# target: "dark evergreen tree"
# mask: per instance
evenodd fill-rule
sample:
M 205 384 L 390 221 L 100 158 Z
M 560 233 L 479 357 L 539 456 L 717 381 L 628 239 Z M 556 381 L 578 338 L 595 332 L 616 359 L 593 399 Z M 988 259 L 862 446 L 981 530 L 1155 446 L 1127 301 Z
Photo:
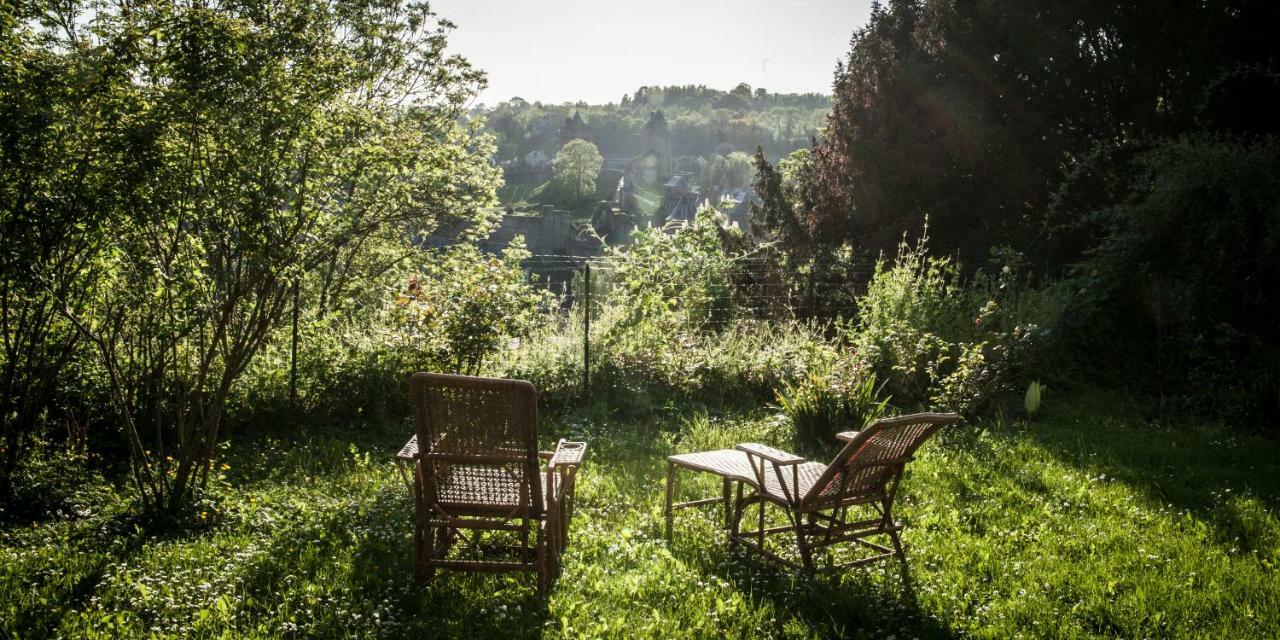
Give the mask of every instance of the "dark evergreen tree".
M 1090 151 L 1176 133 L 1195 126 L 1209 87 L 1226 71 L 1245 65 L 1266 65 L 1275 53 L 1267 32 L 1280 20 L 1277 4 L 1232 0 L 1214 2 L 1138 0 L 1120 3 L 981 0 L 937 2 L 894 0 L 875 9 L 867 26 L 854 34 L 848 59 L 837 68 L 832 109 L 823 141 L 813 150 L 816 176 L 811 222 L 821 238 L 854 239 L 867 250 L 891 249 L 905 231 L 918 230 L 928 214 L 933 246 L 975 260 L 996 244 L 1010 244 L 1061 264 L 1078 257 L 1089 242 L 1078 208 L 1051 206 L 1054 191 Z

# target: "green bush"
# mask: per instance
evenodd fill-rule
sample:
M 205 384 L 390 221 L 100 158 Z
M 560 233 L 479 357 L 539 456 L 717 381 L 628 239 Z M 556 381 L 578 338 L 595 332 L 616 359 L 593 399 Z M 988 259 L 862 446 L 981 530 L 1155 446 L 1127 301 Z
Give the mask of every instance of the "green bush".
M 813 325 L 738 319 L 719 329 L 700 332 L 687 331 L 667 334 L 655 331 L 644 336 L 632 333 L 630 340 L 603 343 L 598 353 L 593 354 L 594 374 L 598 391 L 609 394 L 612 402 L 632 408 L 639 412 L 663 406 L 670 399 L 694 400 L 714 406 L 758 406 L 774 399 L 776 389 L 784 383 L 799 380 L 809 372 L 837 358 L 836 347 Z
M 835 366 L 825 365 L 807 373 L 795 382 L 783 381 L 776 392 L 776 399 L 779 407 L 794 427 L 797 444 L 804 450 L 820 450 L 834 441 L 835 434 L 841 431 L 861 429 L 883 414 L 889 398 L 880 399 L 875 375 L 862 369 L 856 361 L 844 359 Z
M 581 394 L 583 351 L 581 308 L 569 314 L 552 317 L 519 340 L 519 348 L 511 351 L 502 358 L 493 360 L 486 373 L 495 376 L 532 381 L 538 389 L 540 401 L 545 405 L 556 408 L 564 407 Z
M 35 438 L 27 453 L 19 462 L 15 471 L 16 498 L 7 511 L 4 505 L 0 505 L 0 523 L 13 520 L 84 517 L 99 509 L 108 498 L 101 473 L 83 448 L 55 443 L 42 438 Z
M 1273 427 L 1280 423 L 1280 333 L 1275 319 L 1280 313 L 1280 187 L 1275 175 L 1280 162 L 1280 143 L 1273 138 L 1250 144 L 1231 137 L 1200 135 L 1160 143 L 1139 154 L 1128 169 L 1136 175 L 1125 186 L 1122 202 L 1094 214 L 1103 237 L 1078 274 L 1093 303 L 1074 341 L 1096 355 L 1095 369 L 1111 370 L 1148 387 L 1169 410 L 1200 412 Z
M 527 254 L 517 243 L 500 257 L 483 255 L 477 248 L 465 245 L 425 254 L 425 265 L 386 287 L 379 304 L 313 319 L 300 327 L 298 358 L 298 406 L 291 406 L 289 395 L 291 333 L 281 332 L 262 355 L 255 359 L 233 399 L 232 408 L 237 416 L 258 420 L 287 415 L 297 408 L 308 416 L 342 420 L 366 415 L 379 419 L 407 414 L 406 382 L 410 372 L 426 370 L 476 375 L 499 353 L 511 349 L 546 322 L 550 294 L 527 283 L 519 261 Z
M 702 209 L 691 224 L 673 233 L 654 227 L 638 230 L 632 236 L 632 244 L 624 250 L 612 249 L 608 256 L 614 285 L 609 302 L 615 313 L 602 337 L 607 341 L 624 341 L 637 336 L 647 339 L 652 332 L 669 333 L 722 327 L 735 313 L 730 273 L 735 259 L 725 248 L 722 232 L 713 210 Z
M 1033 289 L 1030 277 L 1022 274 L 1016 260 L 1007 259 L 996 277 L 980 273 L 965 282 L 953 260 L 927 254 L 927 233 L 915 247 L 903 242 L 893 263 L 879 262 L 867 292 L 859 301 L 858 321 L 842 325 L 841 332 L 865 367 L 876 374 L 897 403 L 905 407 L 920 406 L 970 413 L 984 410 L 1003 393 L 1025 384 L 1025 379 L 1043 374 L 1040 357 L 1053 336 L 1053 329 L 1070 304 L 1064 286 L 1053 283 Z

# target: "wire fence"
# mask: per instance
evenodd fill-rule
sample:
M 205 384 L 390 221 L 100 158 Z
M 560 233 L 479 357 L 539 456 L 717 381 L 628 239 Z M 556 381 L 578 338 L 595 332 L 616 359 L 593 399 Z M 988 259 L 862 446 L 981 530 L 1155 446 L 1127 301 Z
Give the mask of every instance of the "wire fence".
M 733 260 L 724 280 L 687 286 L 690 281 L 689 274 L 676 274 L 656 281 L 622 282 L 615 276 L 620 269 L 616 259 L 610 256 L 545 253 L 528 256 L 522 263 L 530 282 L 546 288 L 558 297 L 563 312 L 580 312 L 583 362 L 582 387 L 584 399 L 590 397 L 592 362 L 592 320 L 598 320 L 609 305 L 626 303 L 617 298 L 635 294 L 637 288 L 661 291 L 670 307 L 696 308 L 700 313 L 722 317 L 745 317 L 768 320 L 853 318 L 858 310 L 857 299 L 864 293 L 875 271 L 875 261 L 861 261 L 835 268 L 811 265 L 808 275 L 798 279 L 767 256 L 747 256 Z
M 699 283 L 689 289 L 695 292 L 693 296 L 682 290 L 689 281 L 687 274 L 675 274 L 657 281 L 624 284 L 614 277 L 619 269 L 617 259 L 613 256 L 543 253 L 528 255 L 522 262 L 528 281 L 552 292 L 559 300 L 560 312 L 580 312 L 583 361 L 583 398 L 589 398 L 592 364 L 591 351 L 592 321 L 599 318 L 610 305 L 622 303 L 617 298 L 621 295 L 634 295 L 636 286 L 662 290 L 668 306 L 695 308 L 701 313 L 720 317 L 745 316 L 765 320 L 853 317 L 858 310 L 856 299 L 865 292 L 875 270 L 874 262 L 867 261 L 824 272 L 822 278 L 811 275 L 798 281 L 790 278 L 783 266 L 765 256 L 747 256 L 734 259 L 725 281 Z M 299 290 L 296 282 L 293 291 L 293 304 L 289 383 L 291 401 L 296 401 L 298 378 L 297 364 L 299 343 Z M 489 252 L 501 247 L 484 246 Z

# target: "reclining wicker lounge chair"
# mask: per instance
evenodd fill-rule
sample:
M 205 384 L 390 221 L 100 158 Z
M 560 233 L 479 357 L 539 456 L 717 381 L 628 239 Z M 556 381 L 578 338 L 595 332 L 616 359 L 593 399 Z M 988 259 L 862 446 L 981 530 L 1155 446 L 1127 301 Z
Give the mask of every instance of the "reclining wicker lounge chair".
M 539 453 L 537 446 L 536 390 L 530 382 L 416 372 L 409 381 L 415 435 L 399 452 L 398 460 L 414 464 L 415 528 L 415 578 L 429 579 L 437 568 L 471 571 L 536 571 L 539 593 L 545 593 L 559 568 L 559 554 L 567 543 L 568 524 L 573 512 L 574 479 L 587 443 L 559 441 L 556 451 Z M 509 555 L 502 561 L 449 552 L 458 539 L 470 542 L 475 551 L 503 550 Z M 514 532 L 515 543 L 504 546 L 481 545 L 482 534 L 498 531 Z M 464 531 L 474 532 L 468 541 Z
M 665 514 L 667 536 L 670 540 L 674 508 L 723 503 L 730 540 L 794 569 L 831 571 L 894 557 L 905 559 L 899 535 L 902 525 L 893 519 L 892 507 L 905 464 L 912 459 L 913 452 L 940 428 L 959 421 L 956 414 L 918 414 L 877 420 L 860 432 L 843 432 L 836 437 L 847 442 L 830 464 L 807 462 L 804 458 L 759 444 L 742 444 L 730 449 L 669 456 Z M 723 496 L 674 504 L 676 471 L 678 467 L 714 474 L 723 479 Z M 841 543 L 856 543 L 872 549 L 877 554 L 842 564 L 832 563 L 817 570 L 814 553 Z M 800 558 L 800 565 L 767 548 L 766 537 L 778 534 L 793 535 Z M 789 521 L 785 526 L 766 527 L 765 514 L 768 503 L 783 509 Z M 748 506 L 758 505 L 755 531 L 743 531 L 741 525 Z M 866 539 L 878 535 L 886 535 L 893 548 Z M 861 510 L 862 517 L 849 519 L 851 509 Z M 752 489 L 744 497 L 744 487 Z

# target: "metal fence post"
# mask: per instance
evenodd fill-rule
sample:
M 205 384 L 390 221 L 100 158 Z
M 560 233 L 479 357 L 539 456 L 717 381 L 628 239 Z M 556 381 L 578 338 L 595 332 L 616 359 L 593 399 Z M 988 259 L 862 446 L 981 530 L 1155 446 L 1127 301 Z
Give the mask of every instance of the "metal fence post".
M 584 343 L 583 368 L 583 395 L 584 401 L 589 401 L 590 355 L 590 326 L 591 304 L 591 276 L 590 263 L 586 262 L 584 266 L 584 304 L 583 308 L 584 322 L 584 330 L 583 337 Z

